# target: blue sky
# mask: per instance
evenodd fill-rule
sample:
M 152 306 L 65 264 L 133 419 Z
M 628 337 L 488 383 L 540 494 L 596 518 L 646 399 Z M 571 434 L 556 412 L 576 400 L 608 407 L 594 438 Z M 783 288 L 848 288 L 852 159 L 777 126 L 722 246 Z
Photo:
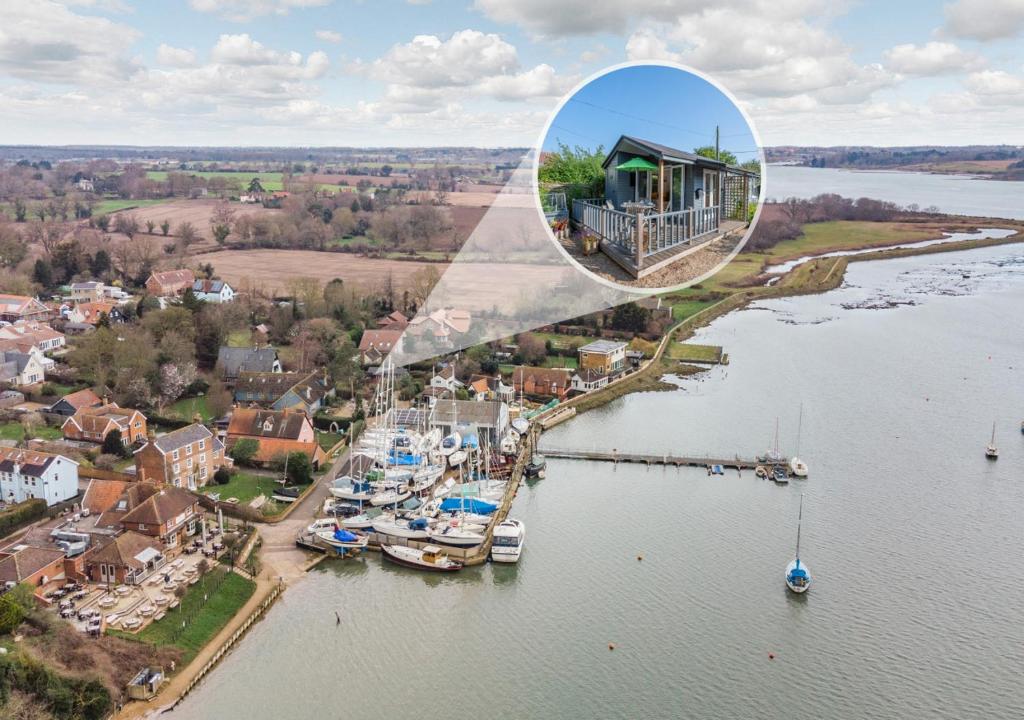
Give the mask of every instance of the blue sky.
M 5 143 L 85 143 L 226 145 L 534 145 L 550 114 L 568 90 L 602 68 L 628 60 L 668 60 L 691 66 L 713 77 L 737 96 L 767 144 L 909 144 L 1024 143 L 1024 0 L 947 0 L 900 2 L 873 0 L 677 0 L 633 0 L 629 3 L 595 3 L 591 0 L 220 0 L 5 0 L 0 35 L 0 91 Z
M 757 157 L 757 146 L 750 128 L 735 104 L 715 86 L 699 76 L 672 67 L 641 65 L 620 68 L 593 80 L 572 96 L 556 115 L 542 145 L 544 150 L 553 151 L 563 144 L 596 150 L 600 145 L 607 153 L 621 135 L 629 135 L 684 150 L 691 150 L 698 146 L 714 144 L 716 124 L 720 133 L 720 147 L 734 152 L 741 161 Z

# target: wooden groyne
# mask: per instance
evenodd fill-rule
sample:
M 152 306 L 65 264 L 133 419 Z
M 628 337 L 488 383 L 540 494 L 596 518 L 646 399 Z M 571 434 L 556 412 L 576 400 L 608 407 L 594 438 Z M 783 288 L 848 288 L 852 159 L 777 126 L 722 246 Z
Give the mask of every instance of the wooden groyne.
M 542 451 L 543 455 L 548 458 L 585 460 L 618 463 L 630 463 L 652 465 L 675 466 L 679 467 L 686 466 L 706 468 L 715 465 L 720 465 L 724 468 L 743 469 L 753 469 L 760 465 L 781 463 L 765 463 L 755 458 L 700 456 L 681 456 L 666 454 L 648 454 L 619 452 L 615 450 L 608 451 L 547 449 Z

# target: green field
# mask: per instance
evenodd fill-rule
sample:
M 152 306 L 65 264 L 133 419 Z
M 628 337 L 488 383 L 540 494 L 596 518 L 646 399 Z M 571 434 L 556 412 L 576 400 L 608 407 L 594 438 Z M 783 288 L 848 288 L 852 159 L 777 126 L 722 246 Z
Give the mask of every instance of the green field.
M 814 254 L 820 254 L 832 251 L 884 246 L 927 240 L 938 236 L 934 229 L 923 228 L 905 223 L 854 221 L 832 221 L 805 225 L 803 234 L 795 239 L 782 242 L 760 257 L 769 259 L 769 263 Z
M 247 504 L 260 494 L 269 498 L 278 484 L 273 477 L 239 472 L 235 472 L 229 483 L 222 485 L 212 482 L 201 490 L 204 494 L 219 493 L 221 500 L 237 498 L 240 506 Z
M 248 600 L 254 592 L 256 586 L 253 581 L 220 567 L 213 567 L 196 585 L 190 586 L 177 609 L 169 610 L 165 618 L 152 623 L 136 635 L 116 633 L 122 637 L 127 637 L 158 646 L 169 645 L 180 649 L 183 654 L 178 667 L 184 667 L 230 620 Z M 203 595 L 209 593 L 208 599 L 204 604 Z M 181 620 L 188 622 L 182 631 Z
M 168 414 L 182 419 L 191 421 L 197 412 L 201 415 L 204 423 L 208 423 L 213 417 L 212 410 L 209 408 L 207 396 L 200 397 L 182 398 L 168 407 Z
M 93 216 L 95 217 L 126 209 L 140 207 L 146 207 L 169 202 L 174 198 L 168 198 L 166 199 L 139 199 L 135 200 L 115 199 L 107 199 L 99 201 L 93 206 L 92 211 Z
M 317 442 L 324 451 L 328 451 L 343 438 L 345 437 L 344 433 L 334 433 L 317 430 L 316 433 Z
M 248 172 L 220 171 L 174 171 L 186 175 L 204 178 L 222 177 L 237 181 L 239 189 L 243 191 L 247 189 L 250 181 L 254 178 L 258 178 L 264 190 L 270 192 L 280 191 L 284 189 L 282 172 L 260 172 L 256 173 Z M 317 186 L 319 190 L 353 191 L 354 188 L 327 183 L 318 183 Z M 146 171 L 147 178 L 160 181 L 167 180 L 168 171 Z M 301 182 L 302 176 L 292 176 L 293 181 Z
M 559 368 L 578 369 L 578 359 L 575 357 L 568 357 L 551 355 L 546 357 L 542 367 L 551 368 Z
M 667 355 L 670 359 L 686 362 L 716 363 L 720 361 L 722 356 L 722 348 L 718 346 L 672 342 L 667 349 Z
M 0 439 L 20 442 L 25 439 L 25 431 L 23 426 L 17 422 L 10 422 L 0 425 Z M 60 428 L 43 425 L 39 425 L 32 430 L 31 438 L 36 438 L 48 440 L 52 440 L 61 439 L 62 435 Z
M 553 347 L 567 349 L 569 348 L 576 349 L 593 341 L 595 338 L 589 337 L 543 332 L 532 332 L 530 334 L 538 338 L 544 342 L 551 341 Z
M 676 322 L 680 322 L 702 310 L 712 304 L 712 301 L 700 300 L 685 300 L 672 306 L 673 318 Z

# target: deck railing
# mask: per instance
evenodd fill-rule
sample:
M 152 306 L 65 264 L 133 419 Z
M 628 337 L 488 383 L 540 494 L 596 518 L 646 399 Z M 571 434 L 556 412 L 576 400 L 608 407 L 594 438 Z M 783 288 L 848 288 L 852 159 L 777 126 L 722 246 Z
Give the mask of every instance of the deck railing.
M 647 257 L 677 246 L 691 243 L 695 238 L 717 231 L 720 226 L 720 209 L 716 206 L 707 208 L 695 208 L 665 213 L 642 216 L 642 226 L 644 242 L 643 255 Z M 612 245 L 627 257 L 631 258 L 636 256 L 636 216 L 606 207 L 603 199 L 579 199 L 572 202 L 572 220 Z
M 572 205 L 572 219 L 578 224 L 583 226 L 603 240 L 614 245 L 622 252 L 631 257 L 635 252 L 635 216 L 605 207 L 602 199 L 574 199 Z
M 650 256 L 679 245 L 690 243 L 693 239 L 708 233 L 717 231 L 719 227 L 719 207 L 697 208 L 646 216 L 644 219 L 645 255 Z

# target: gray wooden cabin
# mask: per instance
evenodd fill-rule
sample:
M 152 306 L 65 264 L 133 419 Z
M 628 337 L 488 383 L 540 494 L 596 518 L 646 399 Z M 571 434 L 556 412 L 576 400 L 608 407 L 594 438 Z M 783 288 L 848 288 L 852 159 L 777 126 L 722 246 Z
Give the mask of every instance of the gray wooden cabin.
M 642 139 L 622 135 L 604 161 L 605 197 L 573 201 L 572 218 L 576 226 L 600 237 L 602 250 L 636 278 L 661 268 L 725 234 L 745 228 L 753 188 L 757 187 L 758 175 L 716 160 Z

